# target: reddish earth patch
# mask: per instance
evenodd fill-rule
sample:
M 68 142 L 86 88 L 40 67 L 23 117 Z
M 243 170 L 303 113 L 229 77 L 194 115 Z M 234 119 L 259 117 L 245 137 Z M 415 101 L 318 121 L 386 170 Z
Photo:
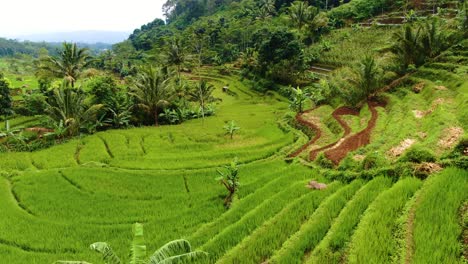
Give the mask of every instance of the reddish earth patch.
M 371 132 L 375 128 L 378 117 L 378 113 L 376 107 L 380 106 L 384 107 L 386 103 L 373 102 L 369 101 L 368 105 L 371 112 L 371 118 L 368 123 L 368 125 L 365 129 L 358 133 L 344 139 L 342 143 L 338 146 L 325 152 L 325 156 L 329 159 L 335 164 L 339 164 L 339 163 L 348 153 L 357 149 L 370 143 Z
M 344 134 L 342 138 L 341 139 L 337 141 L 317 149 L 315 149 L 311 151 L 309 156 L 309 160 L 314 160 L 321 151 L 328 149 L 342 142 L 344 138 L 348 136 L 351 132 L 351 128 L 342 118 L 341 120 L 341 116 L 346 115 L 350 115 L 359 116 L 360 112 L 356 110 L 348 107 L 340 107 L 335 110 L 332 114 L 332 115 L 337 121 L 343 129 L 344 130 Z
M 314 108 L 301 113 L 296 114 L 296 121 L 300 124 L 305 126 L 315 132 L 315 136 L 307 143 L 293 153 L 288 156 L 288 157 L 292 158 L 296 157 L 302 152 L 306 149 L 313 144 L 321 137 L 322 133 L 318 126 L 311 122 L 305 119 L 304 118 L 303 116 L 308 113 L 309 113 L 316 109 Z

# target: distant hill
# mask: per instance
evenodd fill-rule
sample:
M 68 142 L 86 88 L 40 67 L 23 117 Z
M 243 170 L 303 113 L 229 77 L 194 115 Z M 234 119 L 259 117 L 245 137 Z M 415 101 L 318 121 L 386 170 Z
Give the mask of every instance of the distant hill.
M 64 42 L 62 41 L 85 43 L 91 44 L 98 43 L 114 44 L 122 41 L 128 38 L 129 32 L 98 31 L 97 31 L 77 31 L 73 32 L 62 32 L 50 33 L 36 34 L 26 35 L 15 37 L 19 40 L 24 40 L 36 42 Z

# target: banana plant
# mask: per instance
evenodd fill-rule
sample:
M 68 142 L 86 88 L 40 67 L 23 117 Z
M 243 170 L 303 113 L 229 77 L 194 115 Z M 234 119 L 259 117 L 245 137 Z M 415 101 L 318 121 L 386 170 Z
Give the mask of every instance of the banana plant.
M 134 223 L 133 230 L 134 238 L 130 250 L 130 259 L 129 264 L 162 264 L 185 263 L 191 263 L 206 257 L 208 254 L 202 251 L 192 251 L 190 243 L 186 240 L 182 239 L 171 241 L 164 245 L 153 253 L 148 259 L 147 254 L 147 250 L 144 239 L 143 225 L 139 223 Z M 108 243 L 104 242 L 97 242 L 90 245 L 90 249 L 99 253 L 100 253 L 105 264 L 120 264 L 122 263 L 121 259 L 117 256 Z M 92 264 L 84 261 L 56 261 L 55 264 Z

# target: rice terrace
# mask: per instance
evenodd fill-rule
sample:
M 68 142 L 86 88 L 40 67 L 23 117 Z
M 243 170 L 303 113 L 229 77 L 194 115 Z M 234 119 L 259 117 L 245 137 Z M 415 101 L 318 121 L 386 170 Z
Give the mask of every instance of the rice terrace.
M 165 15 L 132 31 L 125 39 L 110 44 L 81 41 L 26 41 L 0 37 L 0 264 L 49 263 L 132 263 L 262 264 L 321 263 L 468 263 L 468 5 L 465 0 L 351 0 L 347 1 L 329 0 L 172 0 L 159 3 Z

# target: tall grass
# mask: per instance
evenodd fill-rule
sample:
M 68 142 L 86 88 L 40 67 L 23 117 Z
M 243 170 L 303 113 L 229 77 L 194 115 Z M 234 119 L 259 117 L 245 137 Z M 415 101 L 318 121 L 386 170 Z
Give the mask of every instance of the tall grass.
M 359 180 L 358 179 L 340 190 L 325 200 L 309 219 L 303 224 L 299 230 L 286 241 L 278 251 L 276 251 L 270 260 L 271 263 L 303 263 L 304 255 L 311 251 L 322 239 L 326 234 L 330 227 L 332 222 L 342 209 L 355 194 L 363 185 L 363 181 Z
M 277 214 L 285 214 L 303 202 L 313 200 L 320 200 L 324 198 L 324 195 L 328 194 L 338 188 L 339 184 L 333 184 L 329 191 L 321 193 L 318 192 L 310 194 L 306 187 L 302 187 L 305 183 L 301 182 L 292 189 L 291 190 L 287 189 L 271 197 L 251 211 L 246 214 L 238 221 L 234 224 L 227 227 L 220 233 L 214 237 L 201 247 L 202 250 L 209 253 L 211 262 L 215 261 L 222 256 L 229 250 L 245 239 L 248 236 L 255 230 L 259 230 L 256 228 L 263 227 L 267 223 L 278 217 Z
M 415 178 L 406 178 L 399 181 L 390 189 L 378 196 L 368 209 L 361 220 L 351 241 L 348 259 L 348 263 L 388 263 L 396 253 L 397 249 L 397 243 L 394 236 L 394 229 L 397 225 L 396 221 L 401 213 L 408 199 L 411 198 L 421 185 L 421 181 Z
M 328 186 L 327 190 L 317 191 L 313 191 L 291 203 L 276 215 L 254 231 L 239 244 L 220 259 L 217 263 L 258 263 L 263 261 L 273 254 L 274 250 L 280 247 L 285 240 L 292 234 L 300 228 L 304 221 L 308 219 L 319 206 L 323 200 L 336 191 L 340 185 L 336 183 Z
M 461 260 L 462 252 L 462 245 L 459 239 L 462 233 L 462 229 L 459 222 L 459 217 L 458 213 L 461 206 L 468 198 L 468 171 L 459 169 L 449 168 L 438 174 L 433 176 L 426 181 L 421 192 L 420 203 L 416 205 L 413 236 L 414 240 L 414 253 L 412 263 L 423 263 L 428 264 L 435 263 L 465 263 Z
M 391 185 L 391 179 L 382 177 L 379 177 L 374 179 L 364 186 L 346 206 L 341 212 L 325 237 L 313 251 L 306 263 L 311 264 L 339 263 L 342 258 L 353 233 L 360 220 L 362 215 L 372 201 L 383 191 Z

